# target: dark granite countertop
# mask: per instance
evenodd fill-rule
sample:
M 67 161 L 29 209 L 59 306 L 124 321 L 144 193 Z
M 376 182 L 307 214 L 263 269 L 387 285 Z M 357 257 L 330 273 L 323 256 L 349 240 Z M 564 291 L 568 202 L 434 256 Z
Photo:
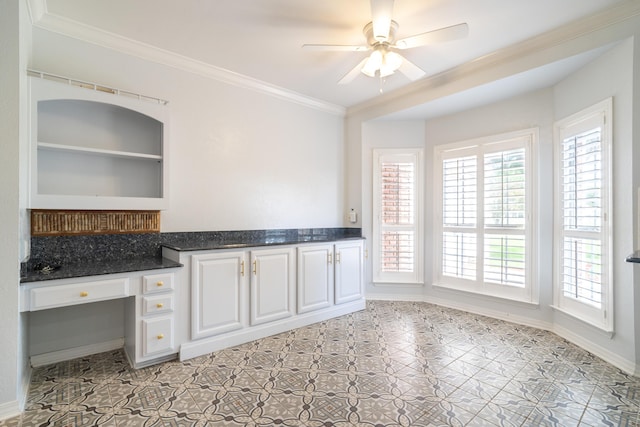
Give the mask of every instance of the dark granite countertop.
M 361 239 L 361 228 L 310 228 L 308 229 L 282 229 L 162 233 L 64 236 L 31 237 L 31 255 L 30 260 L 21 264 L 21 283 L 37 282 L 41 281 L 170 268 L 181 267 L 182 265 L 162 257 L 162 246 L 179 251 L 190 251 L 241 248 L 308 243 L 325 243 Z
M 338 238 L 323 236 L 311 236 L 310 235 L 295 237 L 282 237 L 249 239 L 241 241 L 233 242 L 214 240 L 195 240 L 166 244 L 162 246 L 178 251 L 196 251 L 205 250 L 238 249 L 253 247 L 285 245 L 291 245 L 307 243 L 326 243 L 351 240 L 362 240 L 362 237 L 344 237 Z
M 42 264 L 30 265 L 22 272 L 21 279 L 21 283 L 27 283 L 59 279 L 63 279 L 101 275 L 170 268 L 182 267 L 183 265 L 177 262 L 161 257 L 147 257 L 145 258 L 133 258 L 117 260 L 101 261 L 95 261 L 79 263 L 69 263 L 62 265 L 48 265 Z
M 627 255 L 626 262 L 635 263 L 640 263 L 640 250 L 638 251 L 636 251 L 632 254 L 628 256 Z

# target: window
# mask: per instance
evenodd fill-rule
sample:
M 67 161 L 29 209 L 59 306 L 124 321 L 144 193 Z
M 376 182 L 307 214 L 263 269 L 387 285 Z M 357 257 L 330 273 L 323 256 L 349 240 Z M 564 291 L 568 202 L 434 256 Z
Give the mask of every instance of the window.
M 534 246 L 530 214 L 533 208 L 531 176 L 532 164 L 532 148 L 536 135 L 536 130 L 529 130 L 436 147 L 435 196 L 436 205 L 435 210 L 434 284 L 457 289 L 530 302 L 535 301 L 532 278 Z
M 373 205 L 373 248 L 374 282 L 399 283 L 423 283 L 422 252 L 421 248 L 423 244 L 422 229 L 423 216 L 422 209 L 422 149 L 382 149 L 374 150 Z
M 556 174 L 555 243 L 555 286 L 554 301 L 556 308 L 607 331 L 612 331 L 612 296 L 610 262 L 610 191 L 611 109 L 612 99 L 607 100 L 555 124 L 555 170 Z

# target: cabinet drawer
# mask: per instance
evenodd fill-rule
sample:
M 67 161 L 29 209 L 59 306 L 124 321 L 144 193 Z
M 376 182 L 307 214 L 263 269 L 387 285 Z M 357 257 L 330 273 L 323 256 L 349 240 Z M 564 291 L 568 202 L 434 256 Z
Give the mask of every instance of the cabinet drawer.
M 174 289 L 174 276 L 171 272 L 167 274 L 163 274 L 144 276 L 143 279 L 143 294 L 156 293 Z
M 46 287 L 37 288 L 30 290 L 30 310 L 33 311 L 57 307 L 67 306 L 112 299 L 125 297 L 129 296 L 129 278 L 122 278 L 120 279 L 115 279 Z
M 174 311 L 174 297 L 172 293 L 166 294 L 142 297 L 142 315 L 145 316 L 150 314 L 161 313 L 166 313 Z
M 158 353 L 168 352 L 174 348 L 173 339 L 173 317 L 169 316 L 165 316 L 165 317 L 142 320 L 142 357 L 144 357 Z

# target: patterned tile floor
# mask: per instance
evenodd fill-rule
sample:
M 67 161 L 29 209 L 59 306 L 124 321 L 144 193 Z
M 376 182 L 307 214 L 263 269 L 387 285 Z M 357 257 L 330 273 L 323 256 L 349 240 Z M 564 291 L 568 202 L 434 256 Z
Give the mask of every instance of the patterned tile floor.
M 22 417 L 0 422 L 1 426 L 318 426 L 639 426 L 640 379 L 632 377 L 552 333 L 424 303 L 372 301 L 366 310 L 183 362 L 174 361 L 139 370 L 130 368 L 120 350 L 34 369 L 27 409 Z

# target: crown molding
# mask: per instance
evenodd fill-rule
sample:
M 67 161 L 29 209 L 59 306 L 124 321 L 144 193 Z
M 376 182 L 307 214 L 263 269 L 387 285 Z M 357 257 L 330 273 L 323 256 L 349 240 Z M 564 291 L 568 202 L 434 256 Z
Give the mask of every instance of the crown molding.
M 314 98 L 234 72 L 166 50 L 122 36 L 60 16 L 48 12 L 46 0 L 27 0 L 33 26 L 133 56 L 195 74 L 221 82 L 257 92 L 327 113 L 344 116 L 347 108 Z
M 27 5 L 30 17 L 32 24 L 34 24 L 41 20 L 43 16 L 47 13 L 47 9 L 46 0 L 27 0 Z
M 639 33 L 635 21 L 640 15 L 640 0 L 622 2 L 609 8 L 520 42 L 482 56 L 460 65 L 417 81 L 413 83 L 351 107 L 347 108 L 347 117 L 374 118 L 397 110 L 398 103 L 402 104 L 401 109 L 409 108 L 450 94 L 443 87 L 447 85 L 457 86 L 456 92 L 524 71 L 635 35 Z M 497 68 L 509 64 L 496 74 Z M 611 30 L 606 34 L 602 34 L 603 30 Z M 480 75 L 487 70 L 487 75 Z

